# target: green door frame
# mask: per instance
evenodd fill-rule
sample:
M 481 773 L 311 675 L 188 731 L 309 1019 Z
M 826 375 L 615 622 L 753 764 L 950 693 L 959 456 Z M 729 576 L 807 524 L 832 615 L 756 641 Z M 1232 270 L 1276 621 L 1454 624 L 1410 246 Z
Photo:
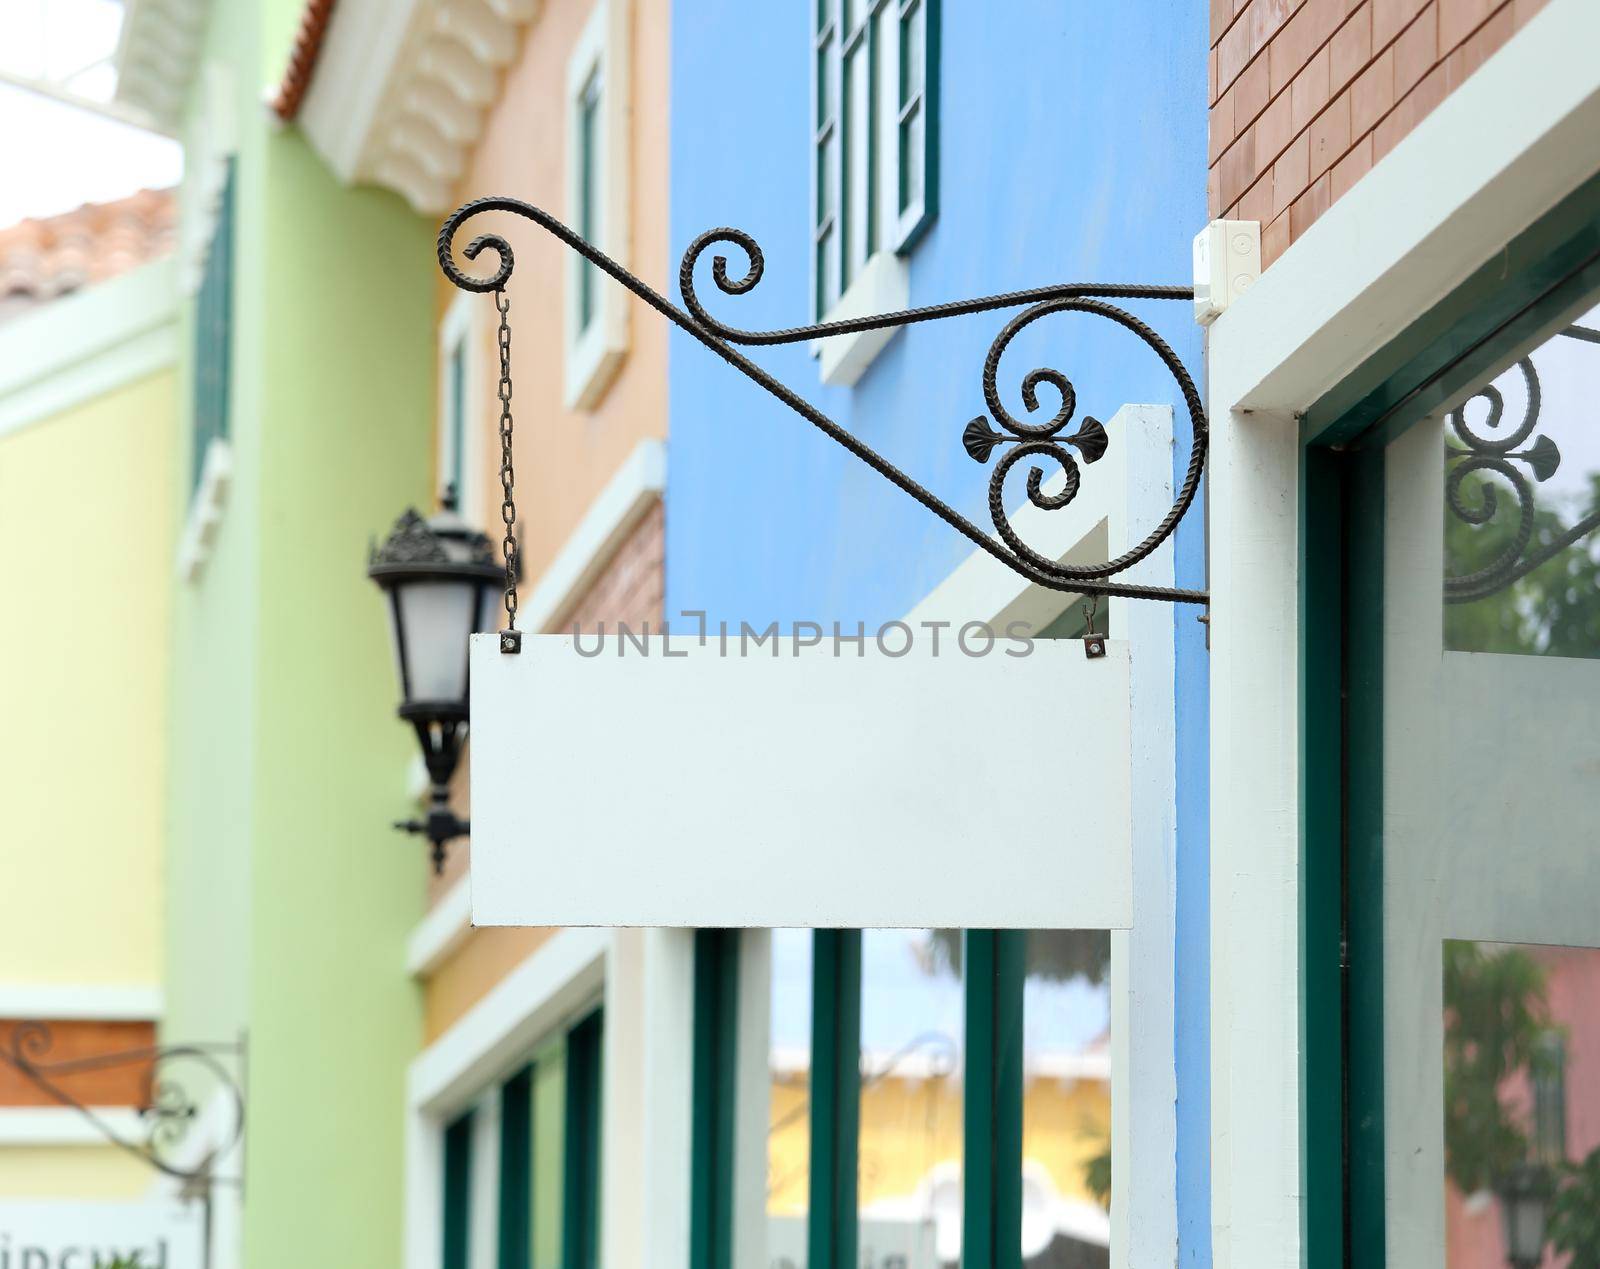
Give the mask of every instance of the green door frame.
M 1562 311 L 1600 288 L 1600 178 L 1598 173 L 1534 224 L 1308 411 L 1301 422 L 1300 529 L 1301 1003 L 1303 1243 L 1307 1269 L 1385 1264 L 1382 945 L 1384 454 L 1389 443 L 1444 402 L 1492 373 L 1509 347 L 1522 343 Z

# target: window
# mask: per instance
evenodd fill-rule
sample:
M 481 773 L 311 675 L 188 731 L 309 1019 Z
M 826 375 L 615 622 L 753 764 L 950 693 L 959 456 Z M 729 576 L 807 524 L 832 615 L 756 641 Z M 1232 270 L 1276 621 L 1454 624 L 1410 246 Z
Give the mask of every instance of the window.
M 482 369 L 474 350 L 481 349 L 480 305 L 471 302 L 478 297 L 463 292 L 452 302 L 441 323 L 439 337 L 438 486 L 443 490 L 454 490 L 458 511 L 471 524 L 482 520 L 482 469 L 484 428 L 492 425 L 482 409 Z
M 535 1051 L 528 1063 L 485 1092 L 442 1131 L 442 1269 L 594 1269 L 598 1244 L 601 1057 L 601 1014 L 597 1010 Z
M 813 65 L 814 308 L 819 321 L 830 314 L 864 312 L 883 299 L 908 288 L 902 270 L 892 266 L 892 256 L 908 254 L 937 213 L 937 122 L 938 0 L 818 0 Z
M 214 232 L 206 255 L 196 299 L 194 322 L 194 370 L 192 488 L 198 489 L 214 442 L 226 442 L 229 434 L 229 412 L 235 185 L 235 162 L 230 158 L 226 163 Z
M 740 931 L 724 929 L 702 929 L 695 933 L 693 1020 L 693 1164 L 691 1174 L 691 1269 L 733 1269 L 734 1160 L 736 1119 L 739 946 Z
M 594 1269 L 598 1266 L 602 1063 L 602 1015 L 597 1009 L 569 1032 L 567 1046 L 566 1122 L 563 1203 L 562 1269 Z
M 907 1266 L 1013 1269 L 1110 1263 L 1110 939 L 1106 932 L 899 930 L 754 931 L 769 951 L 758 963 L 768 997 L 766 1046 L 740 1059 L 765 1069 L 766 1183 L 750 1210 L 723 1178 L 738 1171 L 726 1155 L 703 1167 L 713 1146 L 733 1152 L 734 1079 L 725 1074 L 742 1030 L 730 1008 L 740 970 L 732 934 L 701 931 L 696 943 L 695 1250 L 740 1246 L 741 1258 L 781 1269 L 903 1269 Z M 726 1251 L 692 1259 L 693 1269 L 720 1269 Z M 720 1074 L 721 1107 L 708 1105 Z M 761 1240 L 752 1248 L 743 1229 Z
M 628 263 L 630 228 L 628 200 L 628 36 L 629 0 L 596 0 L 589 22 L 577 41 L 567 67 L 567 216 L 576 231 L 620 263 Z M 569 408 L 592 410 L 602 398 L 628 349 L 626 294 L 580 254 L 567 252 L 564 401 Z

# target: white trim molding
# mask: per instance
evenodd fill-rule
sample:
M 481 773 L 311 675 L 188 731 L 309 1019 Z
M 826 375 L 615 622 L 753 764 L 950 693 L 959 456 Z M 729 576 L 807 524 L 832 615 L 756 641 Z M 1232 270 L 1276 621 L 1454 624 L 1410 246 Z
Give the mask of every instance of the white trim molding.
M 178 349 L 176 265 L 165 258 L 25 313 L 0 326 L 0 438 L 176 364 Z
M 478 294 L 459 290 L 445 312 L 438 329 L 437 375 L 438 390 L 437 441 L 437 480 L 441 490 L 449 481 L 453 468 L 459 464 L 462 479 L 456 491 L 458 512 L 470 525 L 483 521 L 483 429 L 477 423 L 483 416 L 483 315 L 486 310 Z M 452 385 L 452 361 L 459 352 L 461 360 L 462 427 L 460 434 L 460 455 L 453 453 L 452 412 L 454 405 Z
M 445 1125 L 526 1061 L 537 1044 L 577 1018 L 605 995 L 613 932 L 593 929 L 566 929 L 554 935 L 511 971 L 479 1002 L 412 1061 L 407 1076 L 405 1269 L 439 1269 L 441 1240 L 442 1133 Z M 615 1113 L 609 1097 L 615 1029 L 608 1020 L 605 1036 L 603 1119 L 609 1124 Z
M 910 308 L 910 268 L 907 259 L 891 251 L 880 250 L 867 259 L 861 270 L 823 320 L 831 322 Z M 901 329 L 891 326 L 813 340 L 810 348 L 819 359 L 820 376 L 825 385 L 854 386 L 880 352 Z
M 114 62 L 117 72 L 115 100 L 149 114 L 163 131 L 173 135 L 178 131 L 197 68 L 210 5 L 204 0 L 124 0 L 124 15 Z
M 657 439 L 640 440 L 595 500 L 534 587 L 521 607 L 523 628 L 536 632 L 553 630 L 559 626 L 608 565 L 626 539 L 656 500 L 661 497 L 666 481 L 666 446 Z
M 1501 250 L 1505 244 L 1600 168 L 1600 9 L 1590 0 L 1553 0 L 1433 111 L 1219 317 L 1209 332 L 1211 651 L 1212 1220 L 1217 1269 L 1265 1269 L 1301 1262 L 1299 966 L 1298 418 Z
M 471 911 L 470 878 L 462 875 L 429 910 L 413 930 L 407 941 L 405 963 L 406 971 L 411 978 L 421 979 L 429 977 L 457 951 L 466 940 L 471 930 Z
M 164 998 L 162 988 L 155 984 L 72 984 L 0 983 L 0 1017 L 46 1021 L 157 1022 L 164 1016 Z
M 328 24 L 315 73 L 297 119 L 302 130 L 340 179 L 348 183 L 375 183 L 399 192 L 420 213 L 434 217 L 450 209 L 454 185 L 483 129 L 485 109 L 498 97 L 500 72 L 517 57 L 525 30 L 540 14 L 540 0 L 341 0 Z
M 41 1147 L 99 1147 L 107 1150 L 116 1149 L 99 1128 L 75 1108 L 56 1106 L 0 1106 L 0 1148 Z M 136 1107 L 96 1107 L 92 1108 L 94 1115 L 108 1128 L 130 1142 L 143 1140 L 149 1126 Z
M 203 459 L 200 478 L 190 502 L 184 525 L 179 537 L 175 569 L 182 582 L 193 584 L 198 580 L 210 555 L 221 526 L 234 472 L 233 451 L 230 442 L 215 436 L 209 443 Z
M 594 7 L 567 63 L 565 97 L 565 177 L 567 222 L 625 269 L 631 258 L 630 156 L 631 120 L 631 0 L 594 0 Z M 599 403 L 628 352 L 630 303 L 620 287 L 611 286 L 599 269 L 576 252 L 567 251 L 564 264 L 564 404 L 570 409 L 591 410 Z M 585 137 L 585 115 L 592 86 L 596 138 Z M 589 295 L 592 309 L 584 321 L 582 296 Z M 593 206 L 584 208 L 585 194 L 593 194 Z M 592 155 L 584 153 L 591 139 L 596 142 Z M 585 190 L 585 175 L 593 188 Z

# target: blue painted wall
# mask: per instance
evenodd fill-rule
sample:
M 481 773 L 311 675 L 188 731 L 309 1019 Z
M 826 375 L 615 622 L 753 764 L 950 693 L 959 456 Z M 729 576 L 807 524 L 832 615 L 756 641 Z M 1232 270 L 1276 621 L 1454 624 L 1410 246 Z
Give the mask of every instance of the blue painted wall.
M 913 305 L 1062 281 L 1186 282 L 1191 240 L 1205 220 L 1207 6 L 1199 0 L 1153 0 L 1096 6 L 1081 0 L 943 0 L 940 214 L 910 258 Z M 679 332 L 670 350 L 670 470 L 667 512 L 667 614 L 704 609 L 714 621 L 875 623 L 900 617 L 971 551 L 965 539 Z M 722 297 L 704 275 L 699 290 L 715 314 L 734 325 L 766 329 L 809 321 L 812 0 L 676 0 L 673 9 L 670 247 L 674 259 L 701 230 L 729 224 L 752 232 L 767 256 L 765 279 L 745 297 Z M 961 450 L 961 427 L 983 409 L 980 374 L 987 348 L 1009 314 L 986 314 L 899 331 L 854 389 L 825 389 L 804 346 L 754 350 L 757 361 L 986 529 L 987 474 Z M 1177 710 L 1179 730 L 1179 1001 L 1180 1263 L 1209 1264 L 1206 838 L 1206 650 L 1194 608 L 1174 607 L 1179 643 Z M 1076 385 L 1080 413 L 1107 419 L 1124 403 L 1178 402 L 1160 363 L 1129 334 L 1093 318 L 1069 314 L 1034 324 L 1010 349 L 1000 371 L 1001 396 L 1018 415 L 1021 376 L 1039 364 L 1061 368 Z M 1201 337 L 1185 304 L 1129 305 L 1163 332 L 1190 367 L 1201 366 Z M 1204 585 L 1202 507 L 1179 534 L 1181 582 Z

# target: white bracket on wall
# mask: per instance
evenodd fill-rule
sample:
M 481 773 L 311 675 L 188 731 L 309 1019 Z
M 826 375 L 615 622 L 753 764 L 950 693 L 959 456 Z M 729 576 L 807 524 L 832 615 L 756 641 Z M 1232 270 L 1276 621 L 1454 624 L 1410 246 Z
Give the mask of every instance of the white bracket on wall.
M 1193 251 L 1195 319 L 1201 326 L 1208 326 L 1236 299 L 1252 287 L 1259 279 L 1261 271 L 1259 221 L 1212 220 L 1194 239 Z

